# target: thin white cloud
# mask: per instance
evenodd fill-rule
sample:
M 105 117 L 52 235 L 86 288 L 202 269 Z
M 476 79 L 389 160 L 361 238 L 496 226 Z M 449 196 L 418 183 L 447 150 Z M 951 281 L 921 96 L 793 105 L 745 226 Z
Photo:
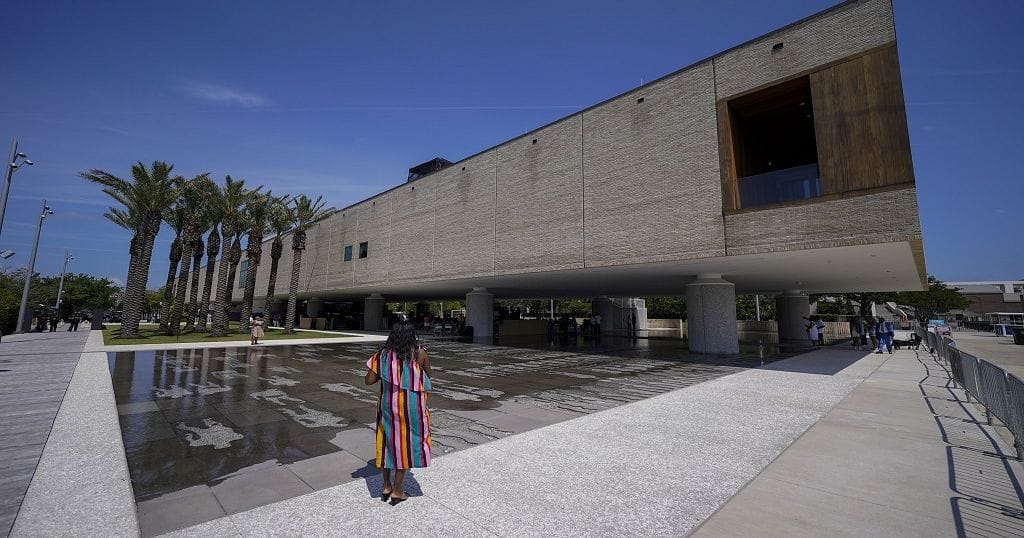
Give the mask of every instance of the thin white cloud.
M 181 88 L 186 95 L 202 100 L 215 103 L 234 105 L 245 107 L 260 107 L 269 105 L 270 101 L 265 97 L 248 92 L 231 88 L 225 86 L 205 83 L 190 83 Z

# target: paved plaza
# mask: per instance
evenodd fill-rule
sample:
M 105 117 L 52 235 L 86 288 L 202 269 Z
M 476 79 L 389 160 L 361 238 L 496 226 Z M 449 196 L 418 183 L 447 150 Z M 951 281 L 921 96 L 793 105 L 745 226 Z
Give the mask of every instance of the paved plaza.
M 94 332 L 76 367 L 14 525 L 12 536 L 94 535 L 154 536 L 349 535 L 410 532 L 434 535 L 588 535 L 821 536 L 825 535 L 1014 536 L 1024 534 L 1023 468 L 1002 436 L 950 381 L 945 367 L 923 351 L 904 350 L 882 356 L 833 345 L 791 357 L 750 355 L 725 358 L 687 355 L 675 342 L 606 340 L 599 345 L 537 349 L 430 342 L 435 384 L 430 398 L 436 458 L 430 468 L 414 470 L 406 482 L 412 499 L 394 508 L 376 498 L 382 484 L 372 461 L 373 388 L 362 385 L 365 358 L 378 344 L 368 342 L 103 353 Z M 21 362 L 23 379 L 65 363 L 83 341 L 64 335 L 51 361 Z M 38 340 L 17 353 L 44 350 L 43 336 L 24 335 Z
M 373 464 L 377 387 L 364 386 L 365 361 L 380 343 L 221 348 L 108 353 L 121 430 L 143 535 L 158 534 L 377 474 Z M 434 455 L 438 456 L 724 376 L 762 363 L 754 357 L 697 356 L 688 354 L 681 342 L 605 338 L 602 343 L 580 342 L 587 353 L 439 342 L 429 342 L 433 371 L 430 401 Z M 562 349 L 572 348 L 564 341 L 555 345 Z

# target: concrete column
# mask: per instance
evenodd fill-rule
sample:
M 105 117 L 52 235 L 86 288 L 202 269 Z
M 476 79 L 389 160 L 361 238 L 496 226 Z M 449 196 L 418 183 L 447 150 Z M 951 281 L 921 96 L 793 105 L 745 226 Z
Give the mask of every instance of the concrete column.
M 365 331 L 378 331 L 383 330 L 383 316 L 385 305 L 385 298 L 379 294 L 375 293 L 364 299 L 363 309 L 364 311 L 364 321 L 363 325 Z
M 810 316 L 810 308 L 809 297 L 798 290 L 787 290 L 776 297 L 776 313 L 780 343 L 805 343 L 809 345 L 809 341 L 805 329 L 807 322 L 806 318 Z
M 323 301 L 316 298 L 312 298 L 306 301 L 306 317 L 314 318 L 317 317 L 324 307 Z
M 696 353 L 725 354 L 734 354 L 739 352 L 736 316 L 735 286 L 722 278 L 720 274 L 699 274 L 697 280 L 686 286 L 686 295 L 689 350 Z
M 602 296 L 592 299 L 592 313 L 601 316 L 601 334 L 609 334 L 614 331 L 615 325 L 614 306 L 611 299 L 605 296 Z
M 494 306 L 494 301 L 493 294 L 487 292 L 485 288 L 480 288 L 474 287 L 466 296 L 466 325 L 473 327 L 473 333 L 474 339 L 481 338 L 489 338 L 493 337 L 493 324 L 494 318 L 493 314 Z

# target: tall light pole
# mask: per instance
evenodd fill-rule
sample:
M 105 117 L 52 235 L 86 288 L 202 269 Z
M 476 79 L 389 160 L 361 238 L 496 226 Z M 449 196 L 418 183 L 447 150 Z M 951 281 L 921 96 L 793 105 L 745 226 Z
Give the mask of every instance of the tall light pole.
M 26 275 L 16 328 L 16 332 L 24 332 L 23 327 L 31 281 L 32 276 L 34 272 L 34 266 L 43 222 L 47 215 L 52 215 L 53 212 L 43 199 L 42 206 L 38 221 L 34 242 Z
M 55 309 L 59 317 L 59 309 L 61 304 L 63 287 L 65 275 L 67 268 L 68 263 L 73 259 L 73 257 L 67 249 L 62 270 L 60 280 L 56 302 Z
M 2 228 L 9 191 L 13 174 L 21 165 L 33 165 L 34 163 L 28 159 L 25 153 L 17 152 L 18 144 L 16 138 L 12 140 L 10 156 L 6 163 L 6 171 L 2 194 L 0 194 L 0 232 L 2 232 Z M 19 164 L 18 159 L 23 159 Z

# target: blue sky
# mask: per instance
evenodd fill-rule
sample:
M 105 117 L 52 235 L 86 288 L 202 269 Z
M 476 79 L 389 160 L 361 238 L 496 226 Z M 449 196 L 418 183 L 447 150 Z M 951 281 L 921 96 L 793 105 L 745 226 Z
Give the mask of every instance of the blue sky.
M 0 149 L 6 157 L 12 135 L 37 164 L 16 172 L 0 245 L 18 252 L 4 267 L 26 266 L 41 198 L 46 197 L 56 213 L 45 224 L 36 269 L 45 275 L 59 273 L 65 248 L 76 255 L 71 270 L 124 279 L 129 235 L 101 218 L 107 199 L 76 173 L 94 167 L 127 176 L 132 162 L 166 160 L 185 176 L 207 171 L 220 180 L 226 173 L 280 192 L 322 194 L 335 206 L 345 206 L 403 181 L 408 167 L 438 155 L 457 160 L 830 6 L 829 1 L 608 2 L 447 2 L 434 7 L 421 2 L 66 2 L 13 0 L 5 3 L 5 28 L 0 37 L 4 59 L 0 87 Z M 1018 96 L 1024 84 L 1024 1 L 894 1 L 896 26 L 929 272 L 946 281 L 1024 278 L 1024 243 L 1020 218 L 1024 205 L 1024 183 L 1016 157 L 1024 146 L 1024 113 Z M 166 248 L 159 248 L 151 266 L 150 286 L 161 286 L 167 270 Z

